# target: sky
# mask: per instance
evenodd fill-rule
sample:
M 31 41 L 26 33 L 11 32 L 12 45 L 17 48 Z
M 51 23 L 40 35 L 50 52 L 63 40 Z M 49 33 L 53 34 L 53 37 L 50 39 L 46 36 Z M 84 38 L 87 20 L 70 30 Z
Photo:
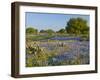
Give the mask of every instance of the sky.
M 88 22 L 88 26 L 89 24 L 89 19 L 90 21 L 89 17 L 90 19 L 89 15 L 85 15 L 73 14 L 58 14 L 44 13 L 38 13 L 30 12 L 26 12 L 25 15 L 25 24 L 26 28 L 31 27 L 32 27 L 39 30 L 39 31 L 42 30 L 51 29 L 55 31 L 57 31 L 63 28 L 65 29 L 65 27 L 67 24 L 67 23 L 70 19 L 71 18 L 75 18 L 79 17 L 82 18 Z

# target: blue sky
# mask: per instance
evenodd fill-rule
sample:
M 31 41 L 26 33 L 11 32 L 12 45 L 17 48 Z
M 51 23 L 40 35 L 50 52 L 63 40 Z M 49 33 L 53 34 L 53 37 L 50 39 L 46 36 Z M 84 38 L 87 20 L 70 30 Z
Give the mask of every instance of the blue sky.
M 55 31 L 56 31 L 62 28 L 66 28 L 64 27 L 66 26 L 68 21 L 69 21 L 70 18 L 75 18 L 80 17 L 86 20 L 88 23 L 89 25 L 89 15 L 82 15 L 76 14 L 78 15 L 74 14 L 56 14 L 42 13 L 27 12 L 25 14 L 25 21 L 26 25 L 25 23 L 27 29 L 27 27 L 32 27 L 38 29 L 39 31 L 43 29 L 46 30 L 47 29 L 51 29 Z

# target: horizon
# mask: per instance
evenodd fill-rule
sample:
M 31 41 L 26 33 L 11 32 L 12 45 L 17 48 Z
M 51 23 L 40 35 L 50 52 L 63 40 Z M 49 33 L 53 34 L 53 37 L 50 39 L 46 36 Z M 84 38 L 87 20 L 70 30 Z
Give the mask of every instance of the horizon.
M 53 31 L 57 31 L 63 28 L 64 30 L 67 25 L 67 22 L 72 18 L 78 18 L 78 17 L 83 19 L 87 21 L 87 25 L 91 24 L 90 23 L 90 16 L 89 15 L 85 15 L 73 14 L 62 14 L 48 13 L 38 13 L 30 12 L 26 12 L 25 15 L 25 26 L 26 28 L 31 27 L 32 27 L 38 30 L 38 31 L 43 30 L 52 29 Z

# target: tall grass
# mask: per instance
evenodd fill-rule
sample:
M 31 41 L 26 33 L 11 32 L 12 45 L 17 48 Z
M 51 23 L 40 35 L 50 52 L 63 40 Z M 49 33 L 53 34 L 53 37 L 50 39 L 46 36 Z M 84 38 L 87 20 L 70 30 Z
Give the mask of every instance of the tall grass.
M 84 54 L 89 52 L 87 51 L 88 52 L 84 51 L 80 51 L 80 49 L 77 53 L 76 50 L 77 52 L 77 49 L 81 47 L 79 45 L 76 49 L 76 47 L 78 44 L 74 44 L 78 41 L 72 40 L 64 40 L 66 41 L 53 40 L 47 39 L 53 37 L 56 35 L 51 35 L 47 36 L 46 34 L 46 36 L 42 35 L 38 34 L 40 35 L 27 35 L 26 38 L 26 67 L 42 66 L 50 66 L 65 65 L 74 65 L 81 64 L 85 64 L 89 63 L 89 56 L 90 55 Z M 69 59 L 63 60 L 65 59 L 61 60 L 57 60 L 57 58 L 55 57 L 65 54 L 63 53 L 67 53 L 67 51 L 69 55 L 70 53 L 68 52 L 71 52 L 73 54 L 72 57 L 76 51 L 76 53 L 77 54 L 78 52 L 78 55 L 76 55 L 73 59 L 67 60 Z M 81 42 L 84 40 L 86 41 L 88 38 L 88 36 L 80 36 L 82 37 L 82 41 Z M 73 44 L 75 45 L 72 48 L 70 44 L 64 44 L 66 43 L 71 43 L 73 45 Z M 85 44 L 82 44 L 83 47 L 84 49 L 89 47 L 86 46 L 83 46 Z M 62 35 L 65 36 L 69 36 L 67 35 Z M 60 34 L 59 36 L 61 36 Z M 75 47 L 75 50 L 74 49 Z M 83 54 L 85 55 L 82 55 Z
M 68 47 L 61 44 L 62 45 L 58 44 L 55 44 L 52 42 L 51 41 L 45 42 L 40 42 L 36 41 L 34 42 L 28 42 L 26 46 L 26 55 L 27 53 L 26 61 L 26 65 L 27 67 L 38 66 L 43 66 L 52 65 L 52 63 L 50 63 L 50 59 L 51 59 L 56 56 L 63 53 L 64 51 L 65 53 L 68 49 Z M 49 47 L 52 47 L 52 44 L 54 44 L 53 48 L 53 50 L 49 50 L 48 47 L 41 47 L 38 45 L 42 44 L 44 43 L 48 44 Z

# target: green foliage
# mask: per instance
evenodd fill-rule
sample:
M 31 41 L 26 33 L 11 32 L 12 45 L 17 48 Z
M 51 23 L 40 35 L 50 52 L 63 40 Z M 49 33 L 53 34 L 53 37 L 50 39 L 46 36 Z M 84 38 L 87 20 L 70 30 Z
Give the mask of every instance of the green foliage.
M 53 35 L 47 35 L 49 34 L 45 35 L 38 35 L 40 34 L 34 35 L 34 34 L 30 36 L 28 33 L 26 36 L 26 40 L 30 40 L 33 41 L 31 40 L 35 41 L 42 40 L 46 40 L 51 38 L 55 36 Z
M 26 29 L 26 33 L 33 34 L 37 34 L 38 32 L 38 30 L 31 27 L 30 27 Z
M 31 67 L 33 66 L 33 58 L 28 58 L 26 64 L 26 66 Z
M 68 22 L 66 27 L 66 31 L 71 34 L 88 34 L 89 32 L 89 28 L 87 24 L 87 21 L 81 18 L 71 18 Z
M 64 29 L 59 29 L 61 30 L 57 31 L 57 33 L 62 33 L 60 34 L 65 33 L 66 33 L 66 30 Z
M 40 33 L 46 33 L 46 31 L 44 30 L 40 30 Z
M 27 43 L 26 48 L 26 52 L 27 56 L 26 61 L 26 65 L 27 67 L 38 66 L 48 66 L 57 64 L 52 62 L 53 57 L 54 57 L 62 53 L 62 50 L 64 52 L 69 49 L 67 46 L 61 46 L 57 44 L 55 44 L 55 45 L 52 50 L 50 50 L 46 47 L 40 47 L 39 44 L 44 44 L 42 43 L 50 45 L 50 43 L 52 47 L 52 44 L 56 43 L 54 42 L 50 41 L 46 42 L 41 43 L 43 42 L 33 41 L 35 42 L 31 42 Z M 57 66 L 59 64 L 58 62 Z
M 46 33 L 50 35 L 56 32 L 51 29 L 46 29 L 48 30 L 40 30 L 40 33 Z
M 33 45 L 27 45 L 27 50 L 26 48 L 27 55 L 31 55 L 31 57 L 27 58 L 27 62 L 26 65 L 27 67 L 38 66 L 43 66 L 46 65 L 44 66 L 48 65 L 47 61 L 49 60 L 47 60 L 49 56 L 47 53 L 48 52 L 45 52 L 44 48 L 40 47 L 39 48 L 39 43 L 35 43 L 34 41 Z

